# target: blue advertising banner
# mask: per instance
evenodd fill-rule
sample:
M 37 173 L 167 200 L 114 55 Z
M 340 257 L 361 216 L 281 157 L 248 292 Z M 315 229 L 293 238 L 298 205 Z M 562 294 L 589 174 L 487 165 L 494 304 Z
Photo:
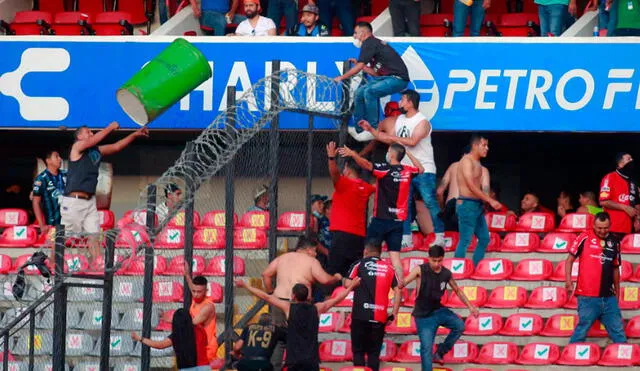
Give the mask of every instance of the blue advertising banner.
M 586 131 L 595 132 L 638 131 L 640 127 L 640 79 L 637 73 L 638 44 L 628 41 L 555 38 L 551 40 L 531 39 L 476 39 L 456 40 L 436 38 L 397 39 L 390 43 L 403 58 L 409 67 L 413 88 L 421 94 L 420 110 L 431 120 L 435 130 L 547 131 Z M 113 120 L 119 121 L 123 127 L 136 127 L 116 103 L 115 92 L 119 87 L 171 42 L 172 38 L 75 38 L 71 37 L 0 38 L 0 128 L 48 128 L 88 126 L 103 127 Z M 189 38 L 204 54 L 212 66 L 214 76 L 150 124 L 152 129 L 200 129 L 206 127 L 225 106 L 226 86 L 236 86 L 239 96 L 255 82 L 272 73 L 271 60 L 281 60 L 281 69 L 292 68 L 333 77 L 340 74 L 345 60 L 359 55 L 350 39 L 284 38 L 245 39 Z M 296 114 L 287 114 L 280 122 L 282 129 L 306 129 L 307 120 Z M 328 120 L 317 119 L 317 129 L 334 129 L 336 124 Z

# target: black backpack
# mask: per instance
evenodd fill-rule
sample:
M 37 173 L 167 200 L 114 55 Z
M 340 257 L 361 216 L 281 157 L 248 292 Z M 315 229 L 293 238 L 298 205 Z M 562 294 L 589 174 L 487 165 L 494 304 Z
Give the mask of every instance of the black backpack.
M 12 287 L 12 293 L 16 300 L 21 300 L 24 294 L 26 284 L 24 275 L 25 275 L 24 271 L 26 267 L 30 265 L 34 265 L 40 272 L 43 277 L 47 279 L 47 283 L 50 283 L 50 279 L 51 273 L 49 269 L 46 264 L 47 256 L 44 252 L 38 251 L 33 254 L 20 268 L 15 281 Z

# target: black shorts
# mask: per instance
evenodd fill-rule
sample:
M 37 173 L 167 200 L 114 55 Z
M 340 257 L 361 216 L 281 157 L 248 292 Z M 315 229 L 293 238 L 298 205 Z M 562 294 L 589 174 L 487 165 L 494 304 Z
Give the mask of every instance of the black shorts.
M 402 221 L 382 219 L 373 217 L 367 231 L 367 239 L 376 239 L 387 242 L 388 251 L 393 252 L 400 252 L 401 248 L 404 224 Z
M 357 261 L 363 258 L 364 245 L 365 241 L 364 237 L 341 231 L 335 231 L 333 234 L 332 245 L 329 254 L 327 272 L 330 274 L 340 273 L 341 275 L 346 277 L 351 266 Z
M 458 232 L 458 219 L 456 213 L 456 198 L 453 198 L 446 202 L 445 207 L 441 214 L 441 219 L 443 222 L 445 227 L 445 231 L 453 231 Z

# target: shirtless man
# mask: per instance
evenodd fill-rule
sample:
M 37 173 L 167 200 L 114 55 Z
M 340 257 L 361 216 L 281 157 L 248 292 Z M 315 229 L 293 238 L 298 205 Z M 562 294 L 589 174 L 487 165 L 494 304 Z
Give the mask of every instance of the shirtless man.
M 484 256 L 486 248 L 490 240 L 488 229 L 484 216 L 484 202 L 488 203 L 491 207 L 497 210 L 501 210 L 501 204 L 488 195 L 488 186 L 486 193 L 482 188 L 482 167 L 480 160 L 487 156 L 489 148 L 487 139 L 481 135 L 475 133 L 470 140 L 471 151 L 461 159 L 455 174 L 459 193 L 456 203 L 456 213 L 458 217 L 458 222 L 460 239 L 455 252 L 455 257 L 463 259 L 475 233 L 478 243 L 473 255 L 473 262 L 475 266 Z
M 317 253 L 316 250 L 318 243 L 316 239 L 301 236 L 298 241 L 295 251 L 284 254 L 272 261 L 262 273 L 263 280 L 265 289 L 267 293 L 283 300 L 288 301 L 291 296 L 292 288 L 299 283 L 305 285 L 311 294 L 312 284 L 317 283 L 323 285 L 333 285 L 342 280 L 343 277 L 338 273 L 332 276 L 325 272 L 316 258 Z M 287 327 L 287 318 L 285 313 L 276 306 L 271 305 L 270 310 L 272 314 L 275 326 Z M 284 344 L 280 342 L 276 346 L 271 361 L 275 370 L 281 370 L 284 350 Z M 274 291 L 273 286 L 273 277 L 276 276 L 277 285 Z
M 459 195 L 459 191 L 457 179 L 457 171 L 460 160 L 451 164 L 445 173 L 438 188 L 437 187 L 436 194 L 437 198 L 440 205 L 443 210 L 442 217 L 446 231 L 458 231 L 458 220 L 456 214 L 456 202 Z M 490 193 L 490 175 L 488 169 L 482 165 L 482 191 L 488 194 Z M 465 146 L 461 159 L 470 152 L 469 146 Z M 444 194 L 447 191 L 447 197 L 445 203 Z

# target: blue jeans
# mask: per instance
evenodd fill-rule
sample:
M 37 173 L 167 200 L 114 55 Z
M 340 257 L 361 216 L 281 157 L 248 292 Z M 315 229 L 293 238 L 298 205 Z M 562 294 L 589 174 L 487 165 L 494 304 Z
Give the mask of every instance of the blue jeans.
M 461 336 L 464 330 L 464 323 L 457 315 L 447 308 L 441 308 L 436 310 L 426 317 L 415 317 L 418 335 L 420 342 L 420 349 L 422 370 L 432 370 L 432 349 L 436 333 L 439 326 L 443 326 L 451 330 L 451 331 L 442 343 L 437 346 L 437 352 L 441 355 L 448 353 L 453 347 L 456 342 Z
M 333 24 L 333 19 L 334 15 L 337 17 L 342 27 L 343 33 L 346 36 L 352 36 L 354 32 L 355 20 L 355 14 L 352 6 L 352 2 L 348 0 L 317 0 L 316 2 L 320 12 L 319 17 L 321 22 L 325 24 L 329 29 L 331 31 Z
M 224 13 L 217 12 L 215 11 L 203 10 L 200 19 L 200 25 L 212 28 L 215 36 L 224 36 L 227 24 Z M 231 23 L 238 24 L 247 18 L 241 15 L 235 14 Z
M 470 13 L 470 36 L 479 36 L 483 20 L 484 20 L 485 10 L 482 6 L 483 2 L 482 0 L 475 0 L 471 6 L 467 6 L 458 0 L 454 0 L 453 37 L 463 36 L 467 22 L 467 19 Z
M 428 209 L 430 213 L 435 233 L 439 233 L 444 232 L 444 224 L 439 215 L 441 211 L 436 196 L 436 174 L 432 173 L 422 173 L 415 177 L 412 181 L 410 192 L 408 216 L 404 225 L 404 234 L 406 235 L 411 234 L 411 224 L 415 218 L 416 211 L 415 208 L 415 203 L 413 199 L 413 192 L 419 192 L 420 196 Z
M 270 0 L 268 4 L 267 17 L 271 19 L 275 22 L 277 31 L 281 23 L 281 19 L 284 15 L 286 22 L 286 29 L 289 30 L 293 28 L 298 22 L 297 15 L 298 17 L 297 0 Z
M 599 319 L 606 329 L 609 336 L 614 343 L 626 343 L 627 339 L 625 333 L 622 322 L 622 317 L 616 296 L 606 297 L 593 297 L 577 296 L 578 306 L 578 314 L 579 320 L 573 334 L 570 339 L 569 343 L 584 342 L 587 336 L 589 330 L 595 321 Z
M 367 120 L 373 127 L 377 128 L 379 117 L 379 99 L 403 91 L 407 86 L 409 82 L 395 76 L 380 76 L 376 77 L 372 77 L 366 84 L 359 87 L 355 93 L 355 100 L 354 117 L 357 122 L 362 119 Z
M 474 233 L 478 240 L 478 243 L 473 255 L 473 262 L 476 266 L 484 257 L 486 248 L 490 241 L 490 237 L 484 214 L 484 204 L 480 201 L 474 201 L 458 198 L 456 206 L 456 213 L 458 217 L 459 235 L 459 242 L 454 253 L 456 258 L 465 258 L 467 250 L 471 243 Z
M 555 36 L 560 36 L 564 30 L 568 12 L 568 6 L 560 4 L 554 4 L 550 5 L 538 5 L 539 11 L 540 24 L 541 36 L 546 37 L 550 32 Z

